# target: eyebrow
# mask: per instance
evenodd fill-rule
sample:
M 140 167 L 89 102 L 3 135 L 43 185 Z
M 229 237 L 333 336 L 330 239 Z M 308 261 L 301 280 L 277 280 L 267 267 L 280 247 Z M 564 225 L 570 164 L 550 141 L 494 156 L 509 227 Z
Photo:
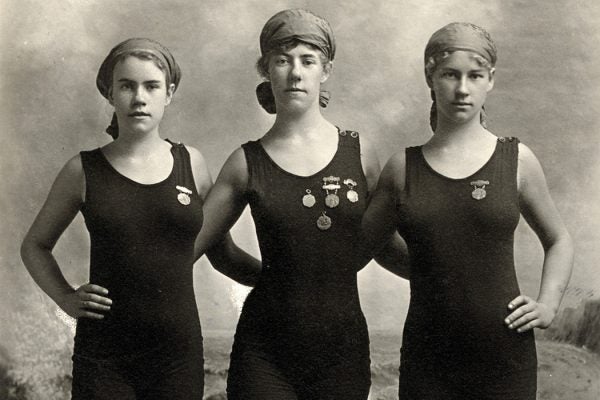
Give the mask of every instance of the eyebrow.
M 477 68 L 468 70 L 467 72 L 471 73 L 474 72 L 482 72 L 488 70 L 484 67 L 480 67 L 482 68 Z M 458 71 L 460 70 L 456 68 L 446 67 L 440 67 L 441 70 L 454 71 Z
M 159 84 L 163 82 L 160 80 L 149 80 L 141 82 L 145 84 L 151 83 L 155 83 Z M 122 78 L 117 81 L 119 82 L 130 82 L 137 83 L 137 81 L 130 79 L 126 78 Z
M 298 57 L 305 58 L 317 58 L 317 56 L 316 54 L 306 53 L 304 54 L 300 54 L 300 56 Z M 292 56 L 289 52 L 283 51 L 279 54 L 288 57 L 292 57 Z

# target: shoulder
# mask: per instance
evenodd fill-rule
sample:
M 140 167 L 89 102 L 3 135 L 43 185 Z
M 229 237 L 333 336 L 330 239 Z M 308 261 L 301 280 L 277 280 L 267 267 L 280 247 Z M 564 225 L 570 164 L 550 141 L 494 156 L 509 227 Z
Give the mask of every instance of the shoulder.
M 86 182 L 82 161 L 82 156 L 81 153 L 69 159 L 64 165 L 58 174 L 51 189 L 61 193 L 62 195 L 71 199 L 74 201 L 83 201 L 85 197 L 85 188 Z
M 186 145 L 185 147 L 187 150 L 190 156 L 190 161 L 193 169 L 202 168 L 206 168 L 207 165 L 206 160 L 204 156 L 201 151 L 196 148 L 192 146 L 188 146 Z
M 190 163 L 195 185 L 199 195 L 204 198 L 212 186 L 213 182 L 205 157 L 197 148 L 185 145 L 185 148 L 188 152 L 190 159 Z
M 520 189 L 529 186 L 543 183 L 545 182 L 545 178 L 541 164 L 535 154 L 529 147 L 522 143 L 518 143 L 518 185 Z
M 399 191 L 404 189 L 406 170 L 406 152 L 403 150 L 392 155 L 383 168 L 380 181 L 384 185 Z
M 87 157 L 85 156 L 93 151 L 83 151 L 80 153 L 75 155 L 66 162 L 61 171 L 60 174 L 68 178 L 75 179 L 84 179 L 84 174 L 83 163 L 82 158 Z
M 224 164 L 219 174 L 217 181 L 220 181 L 236 187 L 240 189 L 245 189 L 248 182 L 248 168 L 244 148 L 247 144 L 234 150 L 230 155 Z
M 377 152 L 371 140 L 367 139 L 364 135 L 360 135 L 360 156 L 363 172 L 367 180 L 370 190 L 374 189 L 380 174 L 381 168 Z

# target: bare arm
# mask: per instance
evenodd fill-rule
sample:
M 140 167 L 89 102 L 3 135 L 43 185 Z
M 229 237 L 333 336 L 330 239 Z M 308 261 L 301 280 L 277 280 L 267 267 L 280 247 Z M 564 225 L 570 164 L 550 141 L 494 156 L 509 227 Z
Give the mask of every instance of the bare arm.
M 80 156 L 76 156 L 69 161 L 60 172 L 52 186 L 47 199 L 25 237 L 21 247 L 21 257 L 29 273 L 42 290 L 52 298 L 66 313 L 75 318 L 84 317 L 99 319 L 104 317 L 101 313 L 110 309 L 111 300 L 104 296 L 109 292 L 104 288 L 91 284 L 87 284 L 75 289 L 66 281 L 52 253 L 54 247 L 59 238 L 78 212 L 83 202 L 83 197 L 85 182 Z
M 539 295 L 536 301 L 524 296 L 519 296 L 509 304 L 509 309 L 514 310 L 507 318 L 506 323 L 512 328 L 522 332 L 536 327 L 541 328 L 546 328 L 550 325 L 558 310 L 571 275 L 573 262 L 573 245 L 570 237 L 550 196 L 543 171 L 541 165 L 531 150 L 524 145 L 519 144 L 519 192 L 521 213 L 539 238 L 544 249 L 545 254 Z
M 362 221 L 364 247 L 369 254 L 373 254 L 376 262 L 389 271 L 408 280 L 409 274 L 408 251 L 404 241 L 396 230 L 396 207 L 396 193 L 399 193 L 398 186 L 403 186 L 404 168 L 403 154 L 393 157 L 380 174 L 379 162 L 375 153 L 367 143 L 363 151 L 363 164 L 369 187 L 369 204 Z M 402 181 L 398 180 L 401 175 Z
M 246 163 L 243 151 L 239 149 L 231 155 L 223 167 L 214 186 L 204 158 L 196 149 L 190 148 L 191 159 L 199 194 L 203 200 L 204 221 L 201 231 L 196 239 L 194 251 L 194 260 L 198 259 L 205 253 L 215 269 L 232 279 L 244 285 L 251 286 L 255 284 L 262 269 L 261 262 L 238 247 L 232 240 L 229 230 L 238 219 L 246 205 L 245 192 L 248 178 Z

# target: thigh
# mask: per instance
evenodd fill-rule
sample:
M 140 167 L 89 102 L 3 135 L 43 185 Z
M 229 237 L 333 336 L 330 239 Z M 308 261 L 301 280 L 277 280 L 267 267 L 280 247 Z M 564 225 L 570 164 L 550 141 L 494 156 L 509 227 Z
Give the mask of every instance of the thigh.
M 315 379 L 311 382 L 301 385 L 302 387 L 300 398 L 308 400 L 316 399 L 325 400 L 367 400 L 369 394 L 371 383 L 370 362 L 367 356 L 367 360 L 354 360 L 354 362 L 345 362 L 329 366 L 326 370 L 321 371 L 317 371 Z
M 455 392 L 456 388 L 449 382 L 446 371 L 439 367 L 439 362 L 434 361 L 426 358 L 410 357 L 403 354 L 401 358 L 399 381 L 399 400 L 459 400 L 458 394 Z
M 295 389 L 288 377 L 276 364 L 271 356 L 261 350 L 249 349 L 238 349 L 232 353 L 229 370 L 227 385 L 227 390 L 228 400 L 298 400 Z
M 148 379 L 148 381 L 140 382 L 139 387 L 144 387 L 144 390 L 138 394 L 140 399 L 151 400 L 202 400 L 204 389 L 204 361 L 201 353 L 199 354 L 189 354 L 177 356 L 171 356 L 165 360 L 161 360 L 149 366 L 140 366 L 137 368 L 148 368 L 154 371 L 148 374 L 142 374 L 143 379 Z
M 118 365 L 106 361 L 87 358 L 77 356 L 73 356 L 73 363 L 72 400 L 136 400 L 136 395 L 132 379 L 126 371 Z

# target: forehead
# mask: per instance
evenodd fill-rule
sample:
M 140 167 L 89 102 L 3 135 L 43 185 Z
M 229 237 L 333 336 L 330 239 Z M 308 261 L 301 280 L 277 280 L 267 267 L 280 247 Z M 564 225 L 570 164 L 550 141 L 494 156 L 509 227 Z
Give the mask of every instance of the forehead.
M 317 57 L 321 55 L 321 51 L 311 45 L 302 42 L 298 42 L 287 46 L 283 46 L 275 51 L 275 54 L 283 54 L 301 56 L 312 56 Z
M 486 68 L 481 64 L 482 57 L 475 52 L 469 51 L 458 50 L 452 52 L 446 57 L 444 57 L 439 60 L 438 67 L 441 68 L 464 69 L 471 70 L 475 69 L 477 70 Z
M 165 72 L 160 69 L 155 60 L 142 58 L 131 55 L 123 58 L 116 63 L 113 70 L 113 81 L 117 81 L 120 79 L 126 79 L 139 81 L 158 80 L 164 81 L 166 77 Z

